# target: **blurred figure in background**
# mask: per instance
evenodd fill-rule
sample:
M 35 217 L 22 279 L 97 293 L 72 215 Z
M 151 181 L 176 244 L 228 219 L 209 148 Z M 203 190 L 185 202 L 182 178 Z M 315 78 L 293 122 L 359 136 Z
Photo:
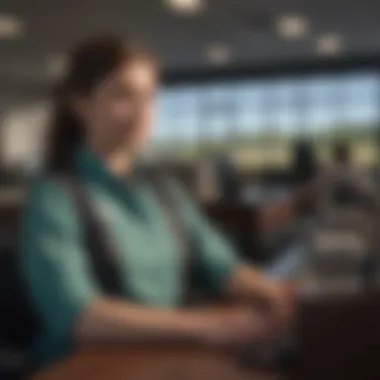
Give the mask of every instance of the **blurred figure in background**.
M 300 140 L 294 144 L 293 159 L 293 163 L 291 169 L 291 178 L 292 186 L 296 188 L 304 186 L 313 183 L 317 178 L 320 171 L 314 147 L 310 141 L 304 140 Z M 315 206 L 314 199 L 300 203 L 297 211 L 301 215 L 308 215 L 314 212 Z
M 220 153 L 216 158 L 216 168 L 219 186 L 221 193 L 223 197 L 226 201 L 237 201 L 241 195 L 241 181 L 237 167 L 231 154 L 228 154 L 228 152 Z
M 250 308 L 222 313 L 180 309 L 184 296 L 183 254 L 175 232 L 150 182 L 136 180 L 134 157 L 149 135 L 159 77 L 158 69 L 154 59 L 148 52 L 135 44 L 112 37 L 101 37 L 85 42 L 73 53 L 68 73 L 56 101 L 46 174 L 31 190 L 24 212 L 21 235 L 21 265 L 41 327 L 37 333 L 32 352 L 36 365 L 44 365 L 69 352 L 75 347 L 97 344 L 135 344 L 172 341 L 195 342 L 216 346 L 242 344 L 263 335 L 287 315 L 291 307 L 286 289 L 281 283 L 273 282 L 256 270 L 243 264 L 224 237 L 211 227 L 206 219 L 178 185 L 170 183 L 170 190 L 177 203 L 179 213 L 196 250 L 196 270 L 202 277 L 205 288 L 252 305 L 258 302 L 265 306 L 266 314 Z M 117 253 L 109 252 L 105 262 L 112 262 L 116 272 L 112 279 L 112 291 L 105 290 L 94 271 L 91 255 L 85 243 L 84 226 L 78 209 L 59 179 L 68 172 L 83 189 L 91 205 L 110 237 Z
M 201 159 L 197 164 L 195 170 L 195 186 L 196 190 L 195 192 L 200 202 L 205 203 L 214 203 L 220 201 L 222 198 L 221 190 L 219 186 L 218 179 L 215 167 L 215 161 L 213 156 L 208 155 L 201 158 Z
M 297 186 L 306 184 L 317 177 L 318 171 L 318 165 L 316 156 L 313 145 L 310 141 L 305 140 L 301 140 L 295 143 L 294 148 L 293 160 L 291 177 L 292 179 L 292 183 Z
M 241 186 L 241 181 L 238 170 L 233 159 L 232 155 L 225 151 L 214 154 L 209 154 L 203 157 L 201 161 L 197 164 L 196 174 L 198 193 L 202 201 L 211 203 L 219 201 L 224 201 L 228 202 L 235 201 L 239 201 Z
M 347 206 L 352 205 L 370 207 L 371 202 L 375 201 L 377 197 L 377 188 L 373 173 L 364 168 L 355 166 L 352 157 L 352 153 L 349 144 L 342 141 L 338 141 L 331 147 L 331 165 L 323 170 L 319 177 L 320 197 L 320 202 L 321 210 L 327 210 L 335 206 Z

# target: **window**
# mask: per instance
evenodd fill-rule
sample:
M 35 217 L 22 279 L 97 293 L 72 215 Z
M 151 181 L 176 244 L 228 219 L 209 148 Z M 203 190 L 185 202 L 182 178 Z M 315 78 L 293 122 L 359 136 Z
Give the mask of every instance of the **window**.
M 321 151 L 326 150 L 333 139 L 345 139 L 356 146 L 357 151 L 374 150 L 373 136 L 380 121 L 380 112 L 377 105 L 380 93 L 380 83 L 378 74 L 373 72 L 360 72 L 344 74 L 311 75 L 307 77 L 287 77 L 269 80 L 246 79 L 233 81 L 192 85 L 170 86 L 163 89 L 160 110 L 161 116 L 155 135 L 157 141 L 164 141 L 167 147 L 181 155 L 197 154 L 201 151 L 210 153 L 226 149 L 234 151 L 244 165 L 253 166 L 262 165 L 266 163 L 282 165 L 289 161 L 291 146 L 295 139 L 304 138 L 312 139 Z M 366 164 L 372 160 L 367 157 Z

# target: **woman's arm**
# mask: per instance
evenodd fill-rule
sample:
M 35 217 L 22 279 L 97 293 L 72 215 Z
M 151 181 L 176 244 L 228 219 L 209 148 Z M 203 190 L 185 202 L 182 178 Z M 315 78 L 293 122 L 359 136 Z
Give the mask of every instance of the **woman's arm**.
M 235 250 L 224 236 L 216 229 L 212 226 L 196 205 L 177 184 L 177 192 L 180 206 L 189 231 L 195 241 L 196 254 L 201 272 L 213 289 L 221 293 L 228 295 L 230 299 L 251 304 L 256 303 L 260 303 L 270 305 L 272 310 L 279 310 L 289 307 L 287 286 L 277 282 L 267 276 L 258 269 L 248 265 L 240 260 Z
M 260 303 L 269 304 L 277 298 L 283 298 L 284 302 L 288 301 L 291 294 L 291 286 L 282 281 L 277 281 L 270 278 L 257 269 L 251 266 L 243 265 L 235 270 L 229 277 L 225 285 L 225 292 L 229 297 L 238 301 L 251 303 L 251 302 L 256 301 Z
M 249 309 L 241 308 L 198 310 L 192 310 L 154 309 L 123 301 L 108 299 L 102 299 L 94 302 L 83 311 L 73 328 L 73 335 L 78 347 L 101 344 L 120 345 L 136 345 L 158 343 L 162 344 L 171 343 L 201 344 L 211 346 L 239 345 L 257 338 L 263 338 L 268 330 L 268 323 L 261 316 Z
M 218 321 L 215 314 L 203 312 L 195 312 L 165 309 L 154 309 L 127 302 L 121 300 L 107 299 L 100 299 L 95 301 L 85 308 L 79 317 L 73 329 L 74 338 L 79 346 L 104 343 L 117 344 L 132 344 L 162 342 L 166 341 L 179 342 L 191 342 L 195 343 L 201 341 L 212 323 Z

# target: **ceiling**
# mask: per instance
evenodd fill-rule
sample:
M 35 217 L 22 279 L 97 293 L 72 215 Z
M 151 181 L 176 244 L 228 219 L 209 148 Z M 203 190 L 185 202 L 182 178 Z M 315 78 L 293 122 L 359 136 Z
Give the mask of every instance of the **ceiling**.
M 148 42 L 157 52 L 168 70 L 190 70 L 208 68 L 210 65 L 205 58 L 205 49 L 212 43 L 226 43 L 232 51 L 232 57 L 229 65 L 261 64 L 285 61 L 298 61 L 315 58 L 313 40 L 322 32 L 336 32 L 343 36 L 345 43 L 345 56 L 380 53 L 380 1 L 368 0 L 208 0 L 204 12 L 194 16 L 180 16 L 172 13 L 163 7 L 161 0 L 1 0 L 0 12 L 15 15 L 25 23 L 25 33 L 15 40 L 0 40 L 0 88 L 17 88 L 27 85 L 36 87 L 50 83 L 53 79 L 48 67 L 52 56 L 61 55 L 80 38 L 99 32 L 108 31 L 136 36 Z M 273 21 L 279 14 L 296 12 L 308 17 L 312 30 L 307 37 L 298 41 L 287 41 L 280 38 L 274 30 Z

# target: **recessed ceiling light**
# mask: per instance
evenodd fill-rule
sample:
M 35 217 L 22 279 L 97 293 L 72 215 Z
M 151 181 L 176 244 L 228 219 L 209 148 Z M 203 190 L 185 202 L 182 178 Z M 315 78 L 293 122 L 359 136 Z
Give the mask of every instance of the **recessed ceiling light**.
M 224 65 L 230 62 L 232 56 L 232 52 L 229 46 L 223 43 L 215 43 L 206 48 L 206 57 L 209 63 L 219 66 Z
M 15 16 L 8 14 L 0 14 L 0 39 L 11 39 L 15 38 L 19 36 L 23 33 L 24 29 L 24 25 L 22 21 Z
M 280 37 L 291 40 L 301 39 L 307 35 L 310 27 L 309 22 L 306 18 L 301 15 L 297 14 L 284 14 L 279 17 L 276 21 L 276 30 Z
M 327 33 L 320 36 L 316 38 L 315 46 L 316 52 L 321 55 L 330 56 L 334 56 L 340 54 L 343 50 L 344 46 L 344 42 L 342 36 L 336 33 Z
M 63 54 L 54 54 L 49 58 L 48 67 L 48 71 L 51 76 L 55 78 L 56 78 L 60 77 L 64 75 L 67 68 L 67 56 Z
M 164 5 L 170 10 L 180 14 L 191 15 L 197 14 L 198 13 L 203 10 L 203 9 L 205 5 L 204 0 L 164 0 Z

